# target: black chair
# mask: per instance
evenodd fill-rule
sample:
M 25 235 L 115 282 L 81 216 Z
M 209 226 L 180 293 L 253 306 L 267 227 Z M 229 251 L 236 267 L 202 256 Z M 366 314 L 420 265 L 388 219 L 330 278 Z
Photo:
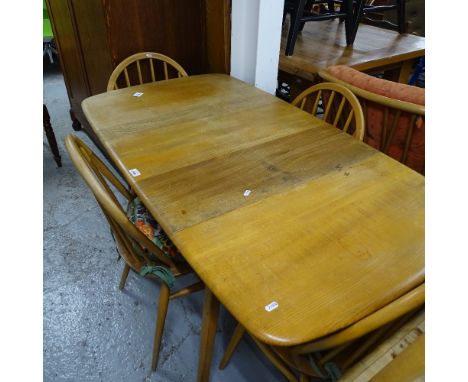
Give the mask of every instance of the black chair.
M 345 21 L 346 36 L 347 44 L 351 45 L 352 43 L 350 39 L 353 25 L 353 0 L 344 0 L 340 2 L 336 1 L 322 0 L 286 0 L 283 15 L 283 23 L 288 12 L 291 17 L 285 53 L 288 56 L 292 55 L 297 38 L 298 32 L 302 30 L 306 22 L 315 21 L 331 20 L 337 18 Z M 339 3 L 339 8 L 334 6 Z M 313 9 L 318 7 L 318 10 Z
M 357 32 L 358 27 L 361 20 L 365 20 L 369 23 L 379 26 L 385 26 L 399 31 L 399 33 L 404 33 L 406 29 L 405 6 L 405 0 L 395 0 L 395 4 L 373 5 L 374 0 L 286 0 L 283 15 L 283 24 L 287 13 L 290 13 L 291 17 L 285 52 L 287 56 L 292 56 L 298 33 L 302 30 L 306 22 L 329 20 L 337 18 L 345 22 L 346 42 L 348 46 L 353 45 Z M 380 20 L 376 18 L 368 17 L 370 15 L 392 10 L 397 10 L 397 16 L 398 24 L 391 23 L 387 20 Z M 318 7 L 318 11 L 313 9 Z
M 383 0 L 374 6 L 375 0 L 352 0 L 352 5 L 350 5 L 348 0 L 335 0 L 334 2 L 342 7 L 351 7 L 353 15 L 350 19 L 352 23 L 346 31 L 347 35 L 347 45 L 352 45 L 355 39 L 359 24 L 363 19 L 367 23 L 376 26 L 389 28 L 397 31 L 400 33 L 406 33 L 406 13 L 405 0 Z M 369 17 L 369 15 L 375 14 L 382 16 L 382 12 L 392 11 L 396 9 L 397 15 L 397 24 L 391 22 L 382 18 Z
M 393 4 L 388 4 L 391 0 L 386 2 L 386 4 L 376 5 L 372 4 L 376 1 L 370 0 L 372 1 L 366 1 L 366 3 L 361 5 L 360 8 L 359 20 L 363 19 L 368 23 L 373 24 L 371 25 L 381 26 L 396 30 L 400 33 L 406 33 L 406 17 L 405 0 L 397 0 L 393 1 Z M 378 19 L 374 17 L 370 17 L 367 15 L 376 14 L 380 14 L 387 11 L 391 11 L 396 9 L 397 17 L 397 24 L 391 22 L 387 20 L 382 19 Z

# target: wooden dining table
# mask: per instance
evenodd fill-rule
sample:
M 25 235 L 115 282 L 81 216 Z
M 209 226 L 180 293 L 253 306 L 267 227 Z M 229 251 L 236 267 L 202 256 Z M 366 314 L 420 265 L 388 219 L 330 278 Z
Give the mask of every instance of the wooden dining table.
M 399 297 L 424 281 L 424 177 L 387 156 L 337 129 L 275 97 L 227 75 L 207 74 L 141 85 L 93 96 L 83 101 L 83 109 L 92 128 L 131 187 L 141 199 L 206 285 L 204 301 L 198 372 L 198 381 L 208 381 L 220 302 L 257 339 L 269 345 L 290 346 L 307 342 L 346 327 Z

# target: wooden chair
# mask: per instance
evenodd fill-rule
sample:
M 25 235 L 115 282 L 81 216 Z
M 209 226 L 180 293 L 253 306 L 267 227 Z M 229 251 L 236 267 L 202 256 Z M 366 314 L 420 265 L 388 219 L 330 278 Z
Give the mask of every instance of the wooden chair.
M 297 373 L 301 382 L 309 381 L 309 377 L 321 378 L 334 381 L 344 372 L 351 367 L 380 343 L 393 334 L 417 314 L 419 314 L 425 300 L 425 284 L 423 283 L 399 298 L 357 322 L 339 331 L 304 344 L 290 347 L 280 347 L 267 345 L 252 337 L 255 342 L 268 358 L 289 381 L 298 382 Z M 246 330 L 242 325 L 238 324 L 224 354 L 219 366 L 221 370 L 226 366 Z
M 125 211 L 112 190 L 111 186 L 121 194 L 128 203 L 132 203 L 135 199 L 135 195 L 122 184 L 96 155 L 78 138 L 69 134 L 65 139 L 66 148 L 74 165 L 93 193 L 109 224 L 119 253 L 125 261 L 125 266 L 120 280 L 119 289 L 123 289 L 130 270 L 142 274 L 159 282 L 161 287 L 154 339 L 152 362 L 152 369 L 155 370 L 157 366 L 162 336 L 169 300 L 184 296 L 203 289 L 203 284 L 198 282 L 173 292 L 169 290 L 174 277 L 177 278 L 194 272 L 186 262 L 177 260 L 168 256 L 151 240 L 129 220 Z
M 45 104 L 43 104 L 43 127 L 51 150 L 58 167 L 62 167 L 61 158 L 58 147 L 53 129 L 50 120 L 50 116 L 47 108 Z
M 340 68 L 336 66 L 319 72 L 319 76 L 323 79 L 345 87 L 356 95 L 362 106 L 365 118 L 365 129 L 364 142 L 379 150 L 423 175 L 425 171 L 424 129 L 425 121 L 425 106 L 394 98 L 414 89 L 415 91 L 424 90 L 403 84 L 391 83 L 387 81 L 371 77 L 363 73 L 359 73 L 351 68 L 343 67 L 337 73 L 341 73 L 339 79 L 332 68 Z M 350 83 L 352 81 L 356 82 L 358 75 L 364 84 L 367 76 L 372 83 L 372 89 L 393 87 L 394 96 L 386 96 L 361 88 L 368 85 L 356 86 Z
M 404 382 L 413 382 L 424 381 L 425 369 L 425 333 L 418 337 L 416 341 L 412 343 L 399 355 L 393 360 L 376 375 L 372 378 L 371 382 L 389 382 L 393 381 Z
M 189 76 L 186 72 L 176 61 L 169 57 L 159 53 L 149 52 L 141 52 L 132 55 L 123 60 L 112 72 L 107 85 L 107 91 L 118 89 L 120 87 L 127 87 L 138 84 L 142 84 L 146 82 L 154 82 L 160 80 L 167 80 L 173 77 L 181 78 Z M 138 80 L 131 81 L 135 76 Z M 120 78 L 123 72 L 125 78 Z
M 317 115 L 320 104 L 323 109 L 323 120 L 344 131 L 351 134 L 362 142 L 364 135 L 364 119 L 363 112 L 358 100 L 354 94 L 344 86 L 333 83 L 320 83 L 309 88 L 300 93 L 291 104 L 298 107 L 302 110 L 307 111 L 313 115 Z

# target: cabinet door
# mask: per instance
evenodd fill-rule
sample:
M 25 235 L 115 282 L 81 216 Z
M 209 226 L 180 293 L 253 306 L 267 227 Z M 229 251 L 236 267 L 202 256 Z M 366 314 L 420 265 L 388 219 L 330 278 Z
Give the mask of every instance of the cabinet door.
M 113 69 L 107 38 L 107 34 L 106 17 L 104 11 L 102 0 L 71 0 L 76 28 L 79 38 L 82 57 L 86 73 L 90 95 L 106 92 L 107 82 Z
M 183 66 L 189 75 L 203 73 L 206 67 L 206 48 L 204 24 L 204 0 L 103 0 L 107 17 L 109 42 L 114 67 L 125 58 L 137 52 L 152 51 L 162 53 L 174 59 Z
M 79 111 L 81 100 L 90 95 L 90 92 L 80 48 L 72 5 L 70 1 L 58 0 L 46 0 L 49 15 L 53 29 L 54 36 L 60 55 L 60 60 L 66 86 L 71 105 L 75 111 Z

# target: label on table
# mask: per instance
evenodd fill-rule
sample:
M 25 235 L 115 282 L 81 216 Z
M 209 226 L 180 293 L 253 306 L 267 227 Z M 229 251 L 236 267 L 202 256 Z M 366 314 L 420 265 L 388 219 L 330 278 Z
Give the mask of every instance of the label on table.
M 131 169 L 130 168 L 129 173 L 134 177 L 141 175 L 140 171 L 138 169 L 134 168 L 135 169 Z
M 143 94 L 143 92 L 135 92 L 133 95 L 133 96 L 138 97 L 142 96 Z
M 277 307 L 278 309 L 279 304 L 275 301 L 274 301 L 269 304 L 265 306 L 265 310 L 268 312 L 270 312 L 276 309 Z

